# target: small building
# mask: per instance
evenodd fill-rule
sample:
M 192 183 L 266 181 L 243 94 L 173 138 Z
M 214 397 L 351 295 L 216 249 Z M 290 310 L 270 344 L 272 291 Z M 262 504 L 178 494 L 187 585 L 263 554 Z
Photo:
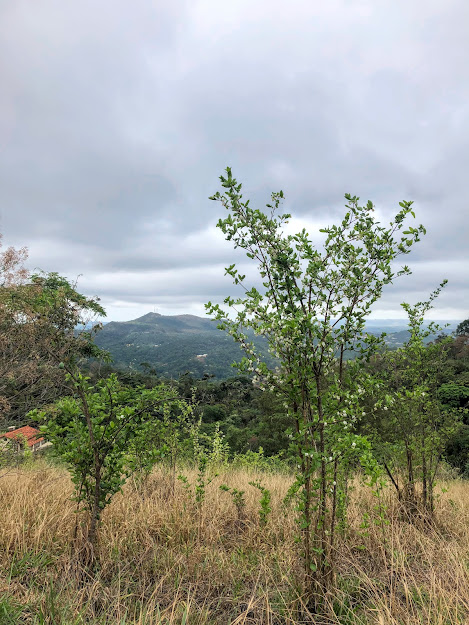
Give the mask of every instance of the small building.
M 16 450 L 19 451 L 24 448 L 25 444 L 33 452 L 35 452 L 46 444 L 46 442 L 39 429 L 28 426 L 24 426 L 19 428 L 10 427 L 7 433 L 0 434 L 0 439 L 4 440 L 4 442 L 11 442 L 16 443 Z

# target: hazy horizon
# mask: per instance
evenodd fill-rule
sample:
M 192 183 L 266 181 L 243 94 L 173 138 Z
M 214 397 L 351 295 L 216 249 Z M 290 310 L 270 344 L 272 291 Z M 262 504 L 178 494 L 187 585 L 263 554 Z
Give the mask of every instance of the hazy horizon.
M 105 323 L 116 322 L 126 322 L 134 321 L 149 314 L 157 314 L 163 316 L 170 316 L 179 317 L 187 315 L 194 316 L 204 319 L 210 320 L 210 315 L 187 313 L 182 312 L 171 314 L 167 314 L 152 310 L 147 310 L 141 314 L 127 319 L 118 319 L 107 317 L 101 319 L 101 321 Z M 366 320 L 366 325 L 379 327 L 383 326 L 394 327 L 404 329 L 407 327 L 407 318 L 391 318 L 370 318 Z M 425 317 L 425 323 L 432 321 L 441 324 L 450 324 L 451 328 L 456 326 L 465 319 L 453 319 L 431 318 L 428 316 Z

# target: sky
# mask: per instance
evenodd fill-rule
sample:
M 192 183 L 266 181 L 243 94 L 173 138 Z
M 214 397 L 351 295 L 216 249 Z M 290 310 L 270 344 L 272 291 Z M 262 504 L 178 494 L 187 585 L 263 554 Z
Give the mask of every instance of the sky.
M 229 164 L 254 207 L 263 209 L 272 191 L 285 191 L 284 210 L 293 214 L 292 226 L 305 227 L 319 244 L 318 228 L 338 222 L 344 211 L 344 192 L 372 200 L 385 222 L 397 211 L 400 200 L 413 200 L 417 222 L 426 226 L 427 235 L 404 260 L 414 272 L 388 288 L 372 313 L 375 318 L 405 317 L 399 303 L 423 300 L 445 277 L 449 281 L 432 314 L 433 318 L 459 320 L 469 317 L 468 253 L 469 87 L 469 3 L 465 0 L 248 0 L 80 0 L 0 1 L 0 228 L 4 245 L 29 247 L 29 266 L 75 278 L 82 293 L 99 296 L 110 320 L 130 320 L 151 311 L 166 314 L 203 314 L 206 301 L 220 302 L 235 291 L 223 268 L 234 262 L 255 281 L 255 272 L 215 227 L 224 207 L 208 199 L 219 187 L 219 176 Z

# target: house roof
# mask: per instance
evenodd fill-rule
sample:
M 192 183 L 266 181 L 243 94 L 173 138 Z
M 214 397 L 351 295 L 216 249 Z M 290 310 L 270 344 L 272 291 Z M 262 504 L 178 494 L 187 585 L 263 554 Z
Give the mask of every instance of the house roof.
M 0 437 L 10 439 L 21 439 L 23 436 L 26 440 L 28 448 L 45 439 L 44 438 L 39 430 L 30 426 L 25 426 L 15 430 L 0 434 Z

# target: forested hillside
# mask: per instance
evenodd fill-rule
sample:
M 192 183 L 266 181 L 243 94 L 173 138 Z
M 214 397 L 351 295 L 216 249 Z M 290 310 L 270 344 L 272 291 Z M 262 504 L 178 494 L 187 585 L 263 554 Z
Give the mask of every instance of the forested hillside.
M 139 318 L 126 322 L 108 322 L 96 337 L 97 346 L 110 351 L 115 366 L 139 369 L 142 363 L 147 363 L 158 375 L 168 378 L 175 378 L 189 371 L 194 377 L 201 377 L 205 374 L 215 376 L 220 379 L 227 378 L 235 373 L 231 363 L 241 360 L 243 355 L 238 344 L 228 335 L 218 330 L 216 322 L 192 315 L 165 316 L 157 313 L 149 313 Z M 261 338 L 255 340 L 270 363 L 274 360 L 269 358 L 266 341 Z
M 175 378 L 187 372 L 196 378 L 206 375 L 212 375 L 219 379 L 227 379 L 235 374 L 232 363 L 241 359 L 243 355 L 238 344 L 228 335 L 217 330 L 217 323 L 209 319 L 190 315 L 167 316 L 152 312 L 131 321 L 106 323 L 96 337 L 96 344 L 109 352 L 116 367 L 138 369 L 151 367 L 160 377 Z M 396 331 L 391 322 L 384 321 L 371 323 L 367 330 L 373 334 L 387 333 L 385 344 L 392 348 L 401 347 L 409 338 L 409 331 L 405 329 Z M 269 357 L 266 340 L 249 332 L 250 339 L 255 341 L 270 367 L 279 363 Z M 427 342 L 436 339 L 435 334 L 425 338 Z M 451 331 L 455 326 L 454 322 L 445 331 Z M 354 357 L 349 352 L 346 357 Z

